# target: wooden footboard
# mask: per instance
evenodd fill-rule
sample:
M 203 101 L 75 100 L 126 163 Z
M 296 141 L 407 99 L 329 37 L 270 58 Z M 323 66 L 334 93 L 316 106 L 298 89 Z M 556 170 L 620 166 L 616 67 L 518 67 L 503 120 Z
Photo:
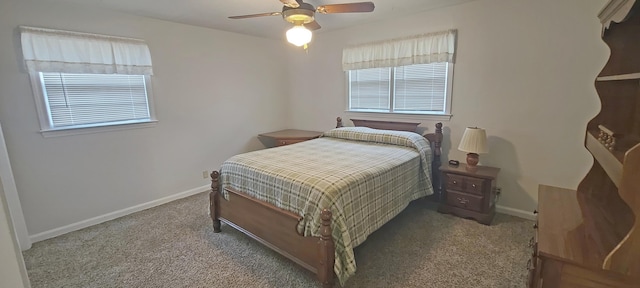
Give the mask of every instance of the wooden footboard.
M 323 209 L 321 213 L 321 237 L 305 237 L 297 233 L 297 226 L 302 217 L 265 202 L 254 199 L 232 189 L 225 189 L 228 193 L 228 200 L 221 196 L 218 170 L 211 173 L 212 182 L 210 197 L 210 209 L 214 232 L 221 232 L 220 221 L 224 222 L 316 274 L 323 287 L 332 287 L 334 275 L 333 269 L 335 258 L 335 248 L 332 236 L 331 223 L 331 211 Z

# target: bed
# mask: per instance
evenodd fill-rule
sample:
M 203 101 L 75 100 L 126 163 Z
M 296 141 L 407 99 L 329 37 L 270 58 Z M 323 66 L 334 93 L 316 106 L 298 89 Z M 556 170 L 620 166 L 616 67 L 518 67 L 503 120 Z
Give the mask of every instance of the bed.
M 336 128 L 325 132 L 320 138 L 290 145 L 235 155 L 224 162 L 220 170 L 211 174 L 210 212 L 215 233 L 221 232 L 221 221 L 239 230 L 316 274 L 323 287 L 333 287 L 334 273 L 342 285 L 356 270 L 353 248 L 363 242 L 369 235 L 398 214 L 413 200 L 429 196 L 439 187 L 440 146 L 443 137 L 441 123 L 437 123 L 435 132 L 421 136 L 415 132 L 419 123 L 376 121 L 352 119 L 355 127 L 343 127 L 341 118 L 337 118 Z

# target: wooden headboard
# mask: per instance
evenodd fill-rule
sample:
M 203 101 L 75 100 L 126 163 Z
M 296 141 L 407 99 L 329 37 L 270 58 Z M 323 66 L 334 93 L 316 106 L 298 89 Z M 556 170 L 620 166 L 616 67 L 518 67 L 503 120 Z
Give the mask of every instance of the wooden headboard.
M 354 124 L 354 126 L 359 127 L 367 127 L 376 129 L 387 130 L 407 131 L 412 132 L 416 132 L 417 128 L 420 123 L 403 122 L 383 121 L 366 120 L 358 119 L 350 119 Z
M 441 164 L 441 144 L 443 139 L 442 128 L 442 123 L 438 122 L 435 126 L 435 132 L 422 135 L 431 143 L 433 152 L 432 165 L 432 183 L 436 196 L 436 200 L 439 200 L 440 190 L 440 177 L 439 168 Z M 356 127 L 367 127 L 375 129 L 417 132 L 417 128 L 420 123 L 408 122 L 382 121 L 355 119 L 350 119 Z M 343 127 L 342 118 L 337 116 L 336 123 L 336 128 Z
M 417 128 L 420 123 L 418 122 L 406 122 L 384 121 L 369 120 L 357 119 L 350 119 L 356 127 L 367 127 L 375 129 L 388 130 L 415 132 L 417 133 Z M 443 137 L 442 130 L 442 123 L 436 123 L 436 128 L 434 133 L 430 133 L 423 135 L 426 138 L 433 144 L 437 144 L 436 148 L 440 149 L 440 145 L 442 141 Z M 336 123 L 336 128 L 343 127 L 342 118 L 337 116 Z M 441 152 L 436 152 L 439 156 Z

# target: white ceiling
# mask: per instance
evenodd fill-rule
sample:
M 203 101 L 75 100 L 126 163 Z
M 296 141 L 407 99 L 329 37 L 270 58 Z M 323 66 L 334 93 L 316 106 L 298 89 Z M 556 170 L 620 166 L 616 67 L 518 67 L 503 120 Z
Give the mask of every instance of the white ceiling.
M 67 2 L 72 4 L 119 11 L 131 14 L 175 22 L 273 39 L 281 39 L 288 28 L 291 24 L 284 21 L 281 16 L 273 16 L 245 19 L 227 19 L 231 16 L 269 12 L 279 12 L 283 9 L 280 0 L 228 0 L 224 1 L 216 0 L 38 0 L 45 1 Z M 345 28 L 351 26 L 373 22 L 383 19 L 418 13 L 427 10 L 469 2 L 475 0 L 372 0 L 376 6 L 374 12 L 368 13 L 326 14 L 316 14 L 316 20 L 323 27 L 315 33 L 320 33 Z M 367 0 L 304 0 L 314 6 L 355 2 L 362 2 Z

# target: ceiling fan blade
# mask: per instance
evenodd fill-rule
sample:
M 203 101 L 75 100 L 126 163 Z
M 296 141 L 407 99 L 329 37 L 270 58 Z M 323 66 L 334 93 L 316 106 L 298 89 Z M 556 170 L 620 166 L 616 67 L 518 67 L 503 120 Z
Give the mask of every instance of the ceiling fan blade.
M 281 3 L 288 7 L 293 8 L 298 8 L 300 6 L 298 2 L 295 0 L 280 0 Z
M 350 3 L 340 4 L 324 5 L 316 7 L 316 12 L 323 14 L 340 13 L 368 12 L 372 12 L 374 10 L 375 6 L 373 2 L 360 2 L 356 3 Z
M 304 27 L 309 28 L 307 29 L 314 31 L 312 30 L 317 30 L 321 28 L 321 27 L 315 20 L 309 23 L 305 24 L 304 23 Z
M 281 15 L 281 12 L 270 12 L 266 13 L 254 14 L 235 16 L 231 16 L 227 18 L 234 19 L 241 19 L 258 17 L 267 16 L 277 16 Z

